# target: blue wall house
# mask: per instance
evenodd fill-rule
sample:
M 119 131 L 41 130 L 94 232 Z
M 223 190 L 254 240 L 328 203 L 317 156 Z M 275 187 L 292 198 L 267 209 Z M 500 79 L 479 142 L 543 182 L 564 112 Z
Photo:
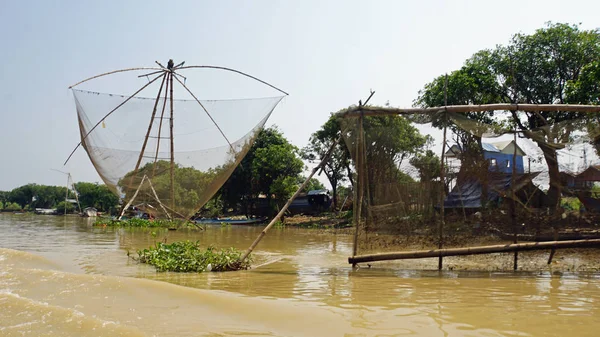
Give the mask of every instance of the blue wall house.
M 457 181 L 456 185 L 448 195 L 444 201 L 445 208 L 466 208 L 477 209 L 490 202 L 497 203 L 501 201 L 503 195 L 514 188 L 517 194 L 521 193 L 525 188 L 532 193 L 542 193 L 532 184 L 532 180 L 537 174 L 525 174 L 523 157 L 527 154 L 513 141 L 504 141 L 506 142 L 482 143 L 482 149 L 484 158 L 489 164 L 488 174 L 486 179 L 487 183 L 487 200 L 482 200 L 483 196 L 482 182 L 480 181 L 480 177 L 469 176 Z M 450 158 L 461 158 L 461 150 L 456 144 L 447 151 L 445 155 Z M 513 167 L 516 168 L 515 186 L 511 187 Z M 529 199 L 525 198 L 526 203 Z
M 492 172 L 512 173 L 513 165 L 516 165 L 516 173 L 521 174 L 525 172 L 524 167 L 524 162 L 523 157 L 527 154 L 513 141 L 505 141 L 503 142 L 488 143 L 482 142 L 482 148 L 484 159 L 489 160 L 489 167 Z M 451 158 L 460 158 L 461 150 L 457 145 L 453 145 L 445 154 L 446 157 Z M 513 162 L 514 150 L 516 149 L 516 163 Z

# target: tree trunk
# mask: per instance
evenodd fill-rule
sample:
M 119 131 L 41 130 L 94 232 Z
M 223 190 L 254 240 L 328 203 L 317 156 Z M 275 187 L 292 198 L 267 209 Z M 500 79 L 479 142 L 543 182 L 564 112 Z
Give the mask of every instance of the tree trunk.
M 547 144 L 543 142 L 536 142 L 541 149 L 544 155 L 545 160 L 548 167 L 549 177 L 549 188 L 547 196 L 548 204 L 552 213 L 559 207 L 561 198 L 561 189 L 559 169 L 556 150 Z
M 337 211 L 337 181 L 334 185 L 334 183 L 332 183 L 332 190 L 333 206 L 333 210 L 336 211 Z
M 348 178 L 352 187 L 354 188 L 354 181 L 352 173 L 350 166 L 351 165 L 346 165 L 347 172 Z

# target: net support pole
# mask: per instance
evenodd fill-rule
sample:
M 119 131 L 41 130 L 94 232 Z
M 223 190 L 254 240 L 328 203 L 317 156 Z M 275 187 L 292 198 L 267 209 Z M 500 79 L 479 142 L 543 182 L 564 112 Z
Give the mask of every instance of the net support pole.
M 137 173 L 146 149 L 147 144 L 152 128 L 161 94 L 165 81 L 167 74 L 162 74 L 163 78 L 155 101 L 151 115 L 150 120 L 148 127 L 142 146 L 139 156 L 132 174 L 128 184 L 128 188 L 130 188 L 134 178 Z M 160 139 L 157 140 L 160 141 Z
M 240 261 L 246 260 L 250 254 L 256 247 L 262 239 L 267 233 L 270 228 L 271 228 L 277 223 L 287 210 L 291 204 L 296 198 L 304 189 L 308 184 L 310 180 L 321 167 L 323 167 L 328 160 L 331 154 L 337 145 L 341 140 L 341 136 L 334 141 L 328 150 L 323 156 L 320 163 L 314 168 L 306 179 L 303 183 L 297 190 L 288 200 L 278 213 L 262 231 L 259 235 L 247 250 L 241 258 Z
M 68 214 L 67 213 L 68 196 L 69 188 L 69 181 L 70 183 L 69 175 L 67 175 L 67 182 L 65 187 L 66 187 L 65 204 L 64 211 L 64 215 Z
M 78 198 L 78 194 L 76 188 L 75 189 L 75 184 L 70 173 L 68 173 L 68 179 L 70 180 L 71 188 L 73 189 L 74 193 L 78 208 L 80 213 L 82 212 L 81 206 Z
M 118 105 L 108 113 L 101 119 L 84 135 L 82 134 L 81 140 L 76 147 L 72 151 L 63 165 L 66 165 L 77 149 L 84 144 L 83 144 L 91 132 L 95 130 L 102 122 L 118 109 L 132 99 L 139 93 L 158 79 L 163 75 L 159 75 L 151 80 L 146 84 L 140 88 L 134 93 Z
M 174 187 L 175 179 L 175 174 L 174 169 L 175 171 L 174 156 L 174 136 L 173 132 L 174 122 L 174 110 L 173 103 L 174 105 L 173 88 L 173 72 L 171 71 L 169 75 L 170 89 L 169 87 L 170 93 L 170 153 L 170 172 L 171 194 L 171 209 L 175 211 L 175 185 Z M 170 59 L 169 65 L 171 70 L 172 66 L 172 62 Z
M 172 218 L 170 214 L 165 208 L 165 207 L 159 198 L 154 188 L 150 179 L 148 179 L 149 186 L 151 189 L 155 198 L 159 205 L 163 210 L 166 214 L 169 220 L 172 220 Z M 146 174 L 144 177 L 147 178 Z
M 164 94 L 164 98 L 161 111 L 161 115 L 159 121 L 159 125 L 158 129 L 156 146 L 155 153 L 153 169 L 152 173 L 151 178 L 154 178 L 156 171 L 157 164 L 159 151 L 160 150 L 161 136 L 164 117 L 165 112 L 167 103 L 169 89 L 170 85 L 169 86 L 169 82 L 167 79 Z
M 125 212 L 131 205 L 137 196 L 146 178 L 145 174 L 141 181 L 133 196 L 132 197 L 122 209 L 117 219 L 120 221 Z

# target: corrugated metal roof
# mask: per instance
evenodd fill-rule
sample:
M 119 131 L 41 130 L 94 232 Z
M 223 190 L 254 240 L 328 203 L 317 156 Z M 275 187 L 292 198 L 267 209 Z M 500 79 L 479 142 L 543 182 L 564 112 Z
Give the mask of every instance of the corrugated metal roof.
M 483 143 L 482 141 L 482 147 L 484 151 L 493 152 L 500 152 L 500 151 L 495 145 L 488 143 Z
M 505 149 L 509 144 L 513 143 L 512 139 L 507 141 L 504 141 L 489 143 L 493 145 L 501 151 Z
M 308 192 L 307 195 L 326 195 L 328 194 L 328 190 L 312 190 Z

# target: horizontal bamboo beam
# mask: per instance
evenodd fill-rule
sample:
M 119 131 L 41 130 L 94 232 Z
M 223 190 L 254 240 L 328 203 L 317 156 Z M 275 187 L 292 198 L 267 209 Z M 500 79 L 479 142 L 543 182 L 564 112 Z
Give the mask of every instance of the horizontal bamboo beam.
M 600 112 L 600 105 L 553 104 L 513 104 L 495 103 L 497 104 L 473 105 L 456 105 L 435 107 L 423 108 L 396 108 L 368 106 L 356 107 L 342 113 L 341 116 L 346 117 L 357 117 L 362 114 L 365 116 L 390 115 L 430 114 L 441 112 L 451 112 L 458 113 L 492 111 L 524 111 L 531 112 L 552 111 L 589 112 Z
M 354 256 L 347 259 L 350 264 L 389 260 L 426 258 L 467 255 L 484 254 L 506 252 L 525 251 L 551 249 L 578 248 L 595 247 L 600 247 L 600 239 L 587 239 L 585 240 L 553 241 L 544 242 L 522 243 L 499 245 L 480 246 L 474 247 L 437 249 L 424 251 L 416 251 L 396 252 L 375 254 Z

